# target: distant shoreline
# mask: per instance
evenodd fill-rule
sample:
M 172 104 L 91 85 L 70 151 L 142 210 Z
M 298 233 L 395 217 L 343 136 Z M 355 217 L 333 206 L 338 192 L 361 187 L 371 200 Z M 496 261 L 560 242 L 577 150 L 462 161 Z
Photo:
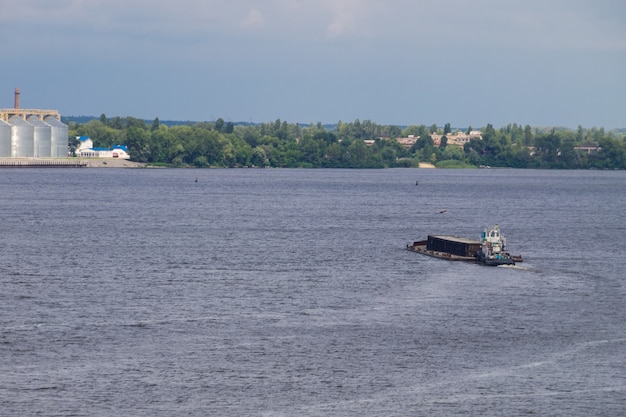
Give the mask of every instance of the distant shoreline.
M 12 158 L 0 157 L 0 166 L 18 165 L 23 168 L 36 167 L 41 167 L 44 163 L 53 165 L 56 161 L 59 167 L 66 163 L 72 163 L 76 165 L 80 165 L 85 168 L 164 168 L 164 166 L 153 166 L 149 164 L 122 159 L 100 158 Z M 418 168 L 429 169 L 433 169 L 437 167 L 430 163 L 426 163 L 420 162 Z
M 86 163 L 86 168 L 145 168 L 147 164 L 123 159 L 111 159 L 89 158 L 79 158 L 80 161 Z
M 121 159 L 87 158 L 5 158 L 0 158 L 0 166 L 13 167 L 21 167 L 25 168 L 34 167 L 45 167 L 46 164 L 53 166 L 61 167 L 65 164 L 77 166 L 80 165 L 87 168 L 143 168 L 147 164 Z

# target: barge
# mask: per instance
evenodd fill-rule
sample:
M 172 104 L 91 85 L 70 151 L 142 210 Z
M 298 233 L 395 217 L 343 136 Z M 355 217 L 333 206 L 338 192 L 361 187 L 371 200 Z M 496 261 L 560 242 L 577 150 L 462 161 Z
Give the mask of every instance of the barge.
M 476 262 L 485 265 L 493 266 L 506 265 L 513 265 L 517 262 L 522 262 L 522 256 L 512 256 L 506 250 L 506 240 L 497 225 L 491 228 L 485 228 L 480 237 L 480 241 L 456 236 L 438 235 L 429 235 L 426 240 L 416 241 L 411 245 L 407 245 L 406 249 L 415 252 L 425 255 L 442 259 L 454 261 L 463 261 Z

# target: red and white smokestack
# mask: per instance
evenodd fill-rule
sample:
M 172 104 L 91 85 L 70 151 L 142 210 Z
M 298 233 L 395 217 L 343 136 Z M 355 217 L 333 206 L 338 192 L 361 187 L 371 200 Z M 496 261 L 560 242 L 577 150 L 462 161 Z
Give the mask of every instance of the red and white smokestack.
M 15 94 L 14 107 L 15 109 L 19 109 L 20 107 L 20 103 L 19 98 L 20 92 L 19 88 L 15 88 Z

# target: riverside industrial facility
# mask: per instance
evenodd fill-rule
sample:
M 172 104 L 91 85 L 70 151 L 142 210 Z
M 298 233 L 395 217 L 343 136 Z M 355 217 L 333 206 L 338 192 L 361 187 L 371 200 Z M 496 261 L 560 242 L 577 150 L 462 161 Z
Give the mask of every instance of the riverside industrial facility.
M 14 108 L 0 109 L 0 158 L 68 158 L 68 126 L 61 122 L 61 118 L 59 112 L 55 110 L 25 109 L 20 108 L 20 90 L 16 87 L 15 94 Z

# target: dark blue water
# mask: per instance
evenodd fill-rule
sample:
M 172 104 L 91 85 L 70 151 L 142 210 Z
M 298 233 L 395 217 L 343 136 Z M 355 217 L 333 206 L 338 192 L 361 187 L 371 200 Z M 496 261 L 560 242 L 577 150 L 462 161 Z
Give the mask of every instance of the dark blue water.
M 174 416 L 284 416 L 477 415 L 619 416 L 626 411 L 626 275 L 624 265 L 626 250 L 626 172 L 501 170 L 211 170 L 36 169 L 0 171 L 1 250 L 0 255 L 0 416 Z M 477 237 L 484 226 L 500 224 L 512 253 L 526 257 L 520 268 L 495 268 L 438 260 L 403 250 L 406 244 L 432 233 Z

